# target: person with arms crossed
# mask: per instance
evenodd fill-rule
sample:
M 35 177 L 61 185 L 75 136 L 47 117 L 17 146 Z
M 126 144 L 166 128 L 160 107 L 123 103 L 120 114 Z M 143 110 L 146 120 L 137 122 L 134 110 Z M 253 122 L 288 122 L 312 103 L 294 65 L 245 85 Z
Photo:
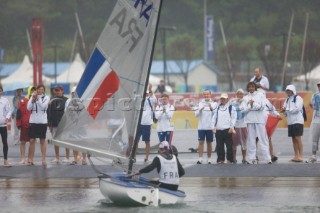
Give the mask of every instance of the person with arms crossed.
M 68 98 L 64 96 L 63 91 L 64 91 L 62 86 L 55 86 L 54 89 L 54 95 L 50 101 L 49 101 L 47 113 L 48 122 L 48 126 L 50 131 L 52 135 L 53 136 L 57 129 L 59 123 L 64 113 L 65 109 L 65 104 L 68 99 Z M 54 145 L 55 153 L 55 159 L 51 162 L 59 164 L 60 163 L 59 146 Z M 69 163 L 69 149 L 66 149 L 66 158 L 63 162 Z

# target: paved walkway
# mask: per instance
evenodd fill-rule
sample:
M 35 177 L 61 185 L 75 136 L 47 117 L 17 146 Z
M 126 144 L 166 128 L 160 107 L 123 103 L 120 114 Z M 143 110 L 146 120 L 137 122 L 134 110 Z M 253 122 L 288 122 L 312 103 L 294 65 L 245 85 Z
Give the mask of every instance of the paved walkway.
M 185 130 L 176 130 L 173 139 L 173 144 L 179 149 L 179 158 L 181 162 L 186 169 L 186 176 L 194 177 L 199 176 L 226 177 L 256 176 L 271 177 L 316 177 L 320 176 L 320 164 L 293 163 L 288 161 L 293 157 L 293 151 L 291 139 L 287 137 L 287 129 L 277 129 L 273 137 L 273 141 L 275 152 L 279 159 L 274 165 L 267 165 L 263 162 L 258 165 L 244 165 L 240 164 L 234 165 L 219 165 L 215 164 L 211 165 L 206 164 L 200 165 L 195 164 L 198 158 L 198 154 L 189 152 L 189 148 L 196 148 L 198 144 L 197 139 L 197 130 L 191 129 Z M 46 168 L 41 167 L 41 156 L 39 143 L 36 144 L 35 162 L 35 166 L 19 165 L 20 157 L 20 145 L 13 144 L 11 135 L 9 135 L 9 161 L 14 166 L 7 168 L 0 166 L 0 177 L 21 178 L 30 178 L 34 177 L 41 178 L 85 178 L 96 177 L 96 174 L 91 166 L 82 166 L 78 165 L 74 166 L 64 163 L 56 164 L 51 162 L 54 158 L 54 148 L 52 144 L 48 144 L 47 149 L 47 160 L 48 164 Z M 93 161 L 99 171 L 110 172 L 120 169 L 112 166 L 111 160 L 93 158 Z M 306 161 L 309 157 L 311 152 L 310 130 L 306 128 L 303 136 L 304 152 L 304 157 Z M 137 162 L 134 166 L 135 171 L 145 165 L 143 163 L 144 155 L 144 143 L 140 142 L 139 146 L 140 150 L 137 156 Z M 153 132 L 151 145 L 155 147 L 158 142 L 155 131 Z M 60 152 L 62 156 L 61 159 L 65 158 L 65 151 L 61 148 Z M 237 158 L 241 160 L 240 150 L 239 146 Z M 150 157 L 151 160 L 156 155 L 155 151 Z M 216 158 L 215 152 L 212 159 Z M 150 175 L 154 175 L 152 172 Z M 0 155 L 2 157 L 2 152 Z

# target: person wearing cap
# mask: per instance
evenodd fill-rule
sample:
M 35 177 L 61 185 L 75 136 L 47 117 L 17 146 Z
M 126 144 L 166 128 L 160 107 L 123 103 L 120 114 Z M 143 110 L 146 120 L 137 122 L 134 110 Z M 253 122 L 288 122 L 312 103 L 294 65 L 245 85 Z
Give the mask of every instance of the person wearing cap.
M 240 110 L 240 106 L 243 100 L 243 98 L 245 94 L 243 89 L 239 88 L 236 93 L 236 98 L 231 101 L 231 103 L 235 109 L 237 114 L 237 117 L 235 125 L 235 134 L 232 134 L 232 138 L 233 146 L 232 145 L 233 153 L 233 163 L 236 164 L 237 162 L 236 158 L 237 146 L 240 145 L 242 154 L 242 164 L 249 164 L 249 163 L 246 159 L 247 136 L 247 126 L 245 122 L 244 123 L 244 118 L 245 114 Z
M 320 133 L 320 80 L 317 84 L 318 92 L 314 93 L 310 102 L 310 107 L 314 110 L 313 113 L 311 124 L 311 128 L 312 148 L 312 156 L 309 158 L 308 163 L 313 163 L 317 161 L 316 155 L 316 151 L 317 153 L 319 147 Z
M 218 106 L 214 111 L 211 123 L 213 133 L 215 133 L 217 146 L 216 145 L 217 153 L 217 163 L 224 163 L 226 158 L 228 163 L 233 163 L 232 138 L 232 133 L 233 135 L 237 116 L 235 109 L 232 105 L 229 104 L 228 99 L 228 93 L 222 93 L 220 97 L 220 102 Z M 225 150 L 225 145 L 226 147 L 226 153 Z
M 36 138 L 40 138 L 40 142 L 42 157 L 42 166 L 46 166 L 47 165 L 46 158 L 46 143 L 47 121 L 48 123 L 47 116 L 47 110 L 49 101 L 49 97 L 45 95 L 45 88 L 43 84 L 41 84 L 37 86 L 37 90 L 33 93 L 32 93 L 31 97 L 28 102 L 27 107 L 28 110 L 31 111 L 29 122 L 30 125 L 28 134 L 30 139 L 29 141 L 30 145 L 29 149 L 30 151 L 30 158 L 28 164 L 29 165 L 33 165 Z
M 28 89 L 27 97 L 21 100 L 18 107 L 17 111 L 16 120 L 16 124 L 17 126 L 20 131 L 20 160 L 19 164 L 24 165 L 25 163 L 25 150 L 26 144 L 29 140 L 29 135 L 28 135 L 30 123 L 29 125 L 29 121 L 31 112 L 27 109 L 27 104 L 32 94 L 32 93 L 36 91 L 36 87 L 32 86 L 31 85 Z M 30 150 L 29 148 L 28 155 L 28 162 L 30 162 L 31 161 L 30 156 Z
M 155 107 L 157 100 L 155 95 L 153 94 L 152 90 L 152 86 L 150 83 L 146 92 L 146 99 L 144 103 L 143 113 L 142 116 L 141 121 L 138 132 L 138 136 L 139 140 L 142 136 L 142 141 L 144 141 L 146 146 L 145 151 L 146 151 L 146 155 L 144 160 L 144 164 L 149 162 L 150 144 L 151 126 L 153 123 L 153 119 Z
M 159 142 L 165 141 L 169 141 L 169 142 L 171 146 L 171 142 L 173 131 L 173 125 L 171 125 L 171 120 L 174 114 L 174 108 L 169 102 L 169 96 L 166 94 L 162 94 L 161 99 L 160 105 L 156 106 L 155 116 L 157 120 L 158 118 L 157 129 L 159 140 Z
M 280 112 L 284 114 L 287 118 L 288 128 L 288 136 L 292 138 L 293 147 L 294 151 L 294 157 L 289 161 L 294 162 L 303 162 L 303 146 L 302 142 L 301 137 L 303 134 L 304 125 L 303 110 L 303 99 L 299 96 L 296 94 L 296 90 L 294 85 L 288 85 L 285 91 L 288 97 L 284 103 L 282 107 Z
M 51 99 L 48 105 L 47 115 L 48 121 L 48 126 L 50 131 L 52 135 L 53 136 L 55 132 L 64 113 L 66 101 L 68 100 L 68 98 L 64 96 L 64 90 L 62 86 L 59 85 L 54 87 L 53 92 L 54 96 Z M 55 153 L 55 158 L 52 163 L 60 163 L 59 146 L 54 145 Z M 69 149 L 66 149 L 66 159 L 63 161 L 69 163 Z
M 179 184 L 179 180 L 185 173 L 185 172 L 177 157 L 173 154 L 171 154 L 169 148 L 170 150 L 169 143 L 166 141 L 162 141 L 159 145 L 158 155 L 154 158 L 151 164 L 139 170 L 135 175 L 139 175 L 143 173 L 147 173 L 153 171 L 151 170 L 157 169 L 157 171 L 159 175 L 159 181 L 151 181 L 151 183 L 158 185 L 163 188 L 164 188 L 172 190 L 178 190 Z
M 261 93 L 256 91 L 257 89 L 255 82 L 249 82 L 247 85 L 248 94 L 244 97 L 242 102 L 240 106 L 240 110 L 245 113 L 244 121 L 247 125 L 248 136 L 247 141 L 247 157 L 249 161 L 253 164 L 257 164 L 257 159 L 256 152 L 257 154 L 256 137 L 259 141 L 259 148 L 264 159 L 268 164 L 272 164 L 269 147 L 269 141 L 267 135 L 265 124 L 265 118 L 264 113 L 266 102 L 265 103 L 266 97 Z
M 3 92 L 3 89 L 1 85 L 0 86 L 0 133 L 3 145 L 3 150 L 4 164 L 2 164 L 6 167 L 10 167 L 11 166 L 8 161 L 8 145 L 7 136 L 8 134 L 7 129 L 7 125 L 10 121 L 11 115 L 11 111 L 12 113 L 8 99 L 2 96 Z
M 21 100 L 25 98 L 22 94 L 23 93 L 23 89 L 21 88 L 19 89 L 17 89 L 15 93 L 16 93 L 13 99 L 12 98 L 13 108 L 12 114 L 13 124 L 13 141 L 15 145 L 18 145 L 19 143 L 19 130 L 17 126 L 16 125 L 16 116 L 18 107 Z
M 211 91 L 207 89 L 203 91 L 203 95 L 204 99 L 203 99 L 199 102 L 195 108 L 195 116 L 199 119 L 198 124 L 198 139 L 199 143 L 198 148 L 199 158 L 197 162 L 197 164 L 201 164 L 203 163 L 203 159 L 204 143 L 206 140 L 207 146 L 207 163 L 210 164 L 212 163 L 211 157 L 212 151 L 212 143 L 214 139 L 214 136 L 212 130 L 211 121 L 213 114 L 214 111 L 217 107 L 217 103 L 212 101 L 211 98 Z
M 265 97 L 267 91 L 269 90 L 269 81 L 267 77 L 262 74 L 262 69 L 258 67 L 254 69 L 254 75 L 250 80 L 250 82 L 254 82 L 256 84 L 257 90 L 257 91 L 262 93 Z

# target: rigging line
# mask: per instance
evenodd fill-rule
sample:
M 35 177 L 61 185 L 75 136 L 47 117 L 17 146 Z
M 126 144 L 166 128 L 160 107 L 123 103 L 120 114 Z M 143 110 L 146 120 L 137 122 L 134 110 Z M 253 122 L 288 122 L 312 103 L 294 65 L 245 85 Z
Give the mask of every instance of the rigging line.
M 137 81 L 129 79 L 130 78 L 126 78 L 124 77 L 120 76 L 118 77 L 127 81 L 135 83 L 142 86 L 146 86 L 145 85 Z

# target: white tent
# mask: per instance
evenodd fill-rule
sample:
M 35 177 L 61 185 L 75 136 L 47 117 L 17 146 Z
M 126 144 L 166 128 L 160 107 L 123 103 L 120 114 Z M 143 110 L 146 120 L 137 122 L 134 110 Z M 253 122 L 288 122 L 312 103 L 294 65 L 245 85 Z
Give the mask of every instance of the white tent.
M 307 76 L 308 84 L 308 89 L 309 89 L 314 92 L 318 91 L 318 89 L 316 85 L 320 80 L 320 65 L 319 65 L 313 69 L 305 75 L 301 75 L 294 78 L 292 83 L 297 87 L 295 88 L 299 91 L 307 89 L 306 88 L 305 76 L 306 78 Z
M 310 80 L 319 80 L 320 78 L 320 65 L 318 65 L 318 66 L 314 68 L 314 69 L 307 73 L 307 79 Z M 305 79 L 305 75 L 301 75 L 295 78 L 297 79 L 294 80 L 300 81 L 304 81 Z
M 17 70 L 7 77 L 1 80 L 2 85 L 10 84 L 12 83 L 19 82 L 23 82 L 31 84 L 33 84 L 33 66 L 29 59 L 29 58 L 26 54 L 21 64 Z M 44 86 L 45 85 L 47 85 L 51 83 L 52 81 L 50 78 L 46 77 L 43 74 L 42 78 Z
M 57 82 L 61 82 L 74 83 L 74 84 L 78 83 L 83 73 L 85 68 L 85 64 L 82 60 L 79 53 L 77 53 L 74 60 L 71 64 L 69 68 L 67 69 L 57 77 Z

